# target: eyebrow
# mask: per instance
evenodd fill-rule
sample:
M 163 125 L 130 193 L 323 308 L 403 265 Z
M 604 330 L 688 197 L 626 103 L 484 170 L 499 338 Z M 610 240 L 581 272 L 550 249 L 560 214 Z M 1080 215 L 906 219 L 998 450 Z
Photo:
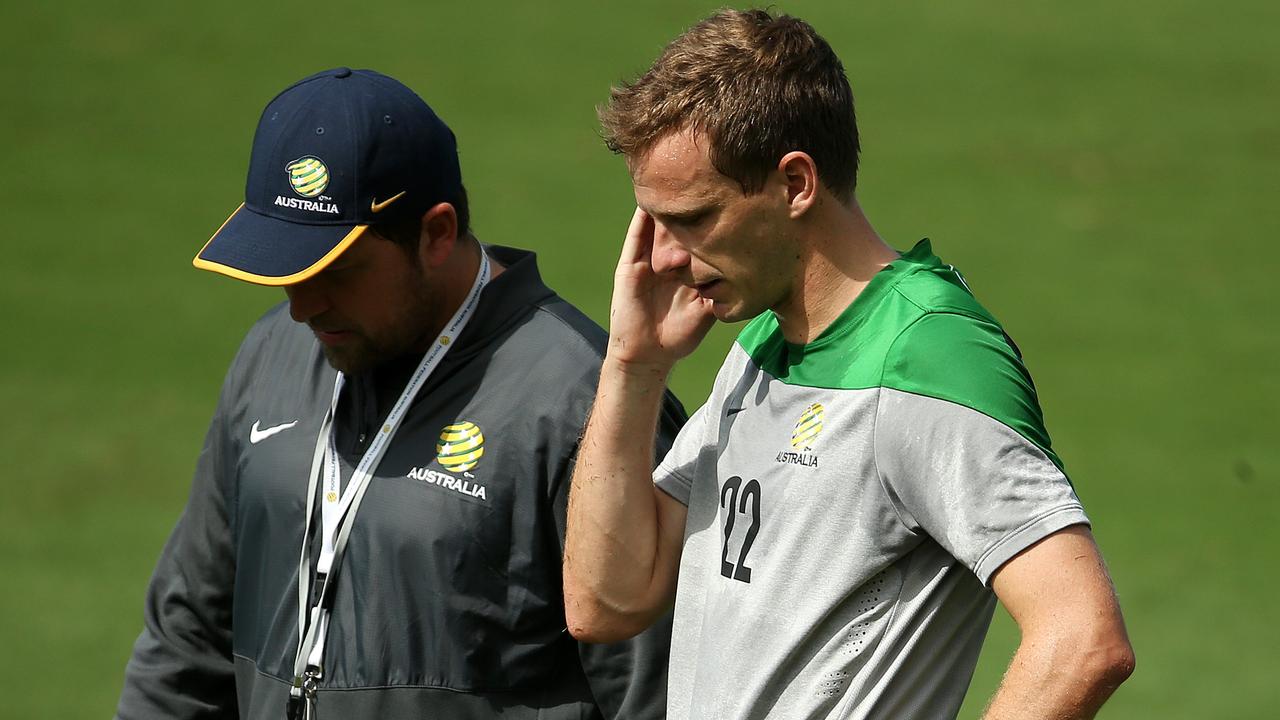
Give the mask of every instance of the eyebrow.
M 647 210 L 645 211 L 656 218 L 665 220 L 686 221 L 697 219 L 709 213 L 714 210 L 714 204 L 709 204 L 690 208 L 665 211 Z

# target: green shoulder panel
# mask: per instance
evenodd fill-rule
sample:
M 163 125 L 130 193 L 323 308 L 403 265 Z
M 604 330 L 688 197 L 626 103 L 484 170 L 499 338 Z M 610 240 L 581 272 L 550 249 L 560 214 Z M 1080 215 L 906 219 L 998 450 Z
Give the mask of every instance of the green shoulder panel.
M 1052 449 L 1035 388 L 1029 373 L 1001 327 L 992 320 L 961 312 L 939 311 L 925 314 L 898 335 L 885 358 L 882 386 L 963 405 L 988 416 L 1013 429 L 1044 452 L 1061 471 L 1063 464 Z
M 790 344 L 783 338 L 776 316 L 768 311 L 751 321 L 739 335 L 738 342 L 754 363 L 775 378 L 792 385 L 838 389 L 865 389 L 879 386 L 884 358 L 893 339 L 926 311 L 919 302 L 914 302 L 896 290 L 903 284 L 918 286 L 946 285 L 967 296 L 957 275 L 954 286 L 933 275 L 935 271 L 952 272 L 933 255 L 928 241 L 924 240 L 876 274 L 859 295 L 825 331 L 807 345 Z
M 792 385 L 837 389 L 863 389 L 886 387 L 960 404 L 989 416 L 1010 427 L 1042 450 L 1061 469 L 1061 460 L 1053 453 L 1033 382 L 1019 354 L 994 317 L 972 296 L 959 272 L 935 257 L 926 239 L 880 272 L 834 323 L 815 340 L 803 346 L 786 343 L 773 312 L 765 312 L 747 324 L 736 341 L 758 367 L 780 381 Z

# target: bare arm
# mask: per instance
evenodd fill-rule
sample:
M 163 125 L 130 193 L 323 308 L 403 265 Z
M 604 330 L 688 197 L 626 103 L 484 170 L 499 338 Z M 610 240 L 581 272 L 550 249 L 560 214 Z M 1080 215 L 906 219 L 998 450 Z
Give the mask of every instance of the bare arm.
M 1020 628 L 1021 643 L 1002 682 L 984 716 L 985 720 L 1028 719 L 1091 719 L 1119 685 L 1132 673 L 1135 662 L 1115 592 L 1093 537 L 1087 526 L 1073 526 L 1051 535 L 1008 561 L 993 577 L 993 588 Z
M 594 406 L 578 454 L 569 501 L 564 570 L 564 591 L 568 628 L 577 639 L 594 642 L 618 641 L 639 633 L 668 607 L 673 597 L 686 516 L 685 507 L 652 485 L 653 438 L 667 378 L 676 361 L 693 351 L 713 322 L 708 306 L 692 290 L 653 272 L 650 256 L 653 240 L 653 221 L 640 210 L 635 211 L 617 268 L 610 317 L 610 339 Z
M 566 615 L 570 632 L 581 641 L 612 642 L 633 636 L 649 626 L 672 602 L 687 508 L 652 485 L 651 472 L 656 421 L 666 377 L 638 377 L 606 361 L 594 408 L 578 454 L 570 497 L 564 571 Z

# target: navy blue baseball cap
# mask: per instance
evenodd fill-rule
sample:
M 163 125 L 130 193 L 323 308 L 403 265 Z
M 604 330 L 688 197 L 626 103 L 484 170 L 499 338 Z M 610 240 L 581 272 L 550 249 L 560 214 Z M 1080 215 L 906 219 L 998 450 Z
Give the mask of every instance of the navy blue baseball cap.
M 302 282 L 325 268 L 375 223 L 420 216 L 436 203 L 455 199 L 461 194 L 461 178 L 454 134 L 423 100 L 399 81 L 373 71 L 336 68 L 307 77 L 278 94 L 265 108 L 254 137 L 244 200 L 192 261 L 195 266 L 257 284 L 277 286 Z

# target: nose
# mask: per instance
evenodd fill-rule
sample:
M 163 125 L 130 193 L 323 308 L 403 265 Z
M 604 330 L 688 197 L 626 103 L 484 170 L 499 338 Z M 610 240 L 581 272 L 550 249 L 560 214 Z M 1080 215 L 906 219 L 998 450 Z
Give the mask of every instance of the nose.
M 329 309 L 329 304 L 325 294 L 316 282 L 309 280 L 297 284 L 286 286 L 285 291 L 290 304 L 290 314 L 293 320 L 300 323 L 306 323 Z
M 688 266 L 690 259 L 689 253 L 675 238 L 669 229 L 659 222 L 655 222 L 654 231 L 654 239 L 651 256 L 651 263 L 655 273 L 660 274 L 672 272 Z

